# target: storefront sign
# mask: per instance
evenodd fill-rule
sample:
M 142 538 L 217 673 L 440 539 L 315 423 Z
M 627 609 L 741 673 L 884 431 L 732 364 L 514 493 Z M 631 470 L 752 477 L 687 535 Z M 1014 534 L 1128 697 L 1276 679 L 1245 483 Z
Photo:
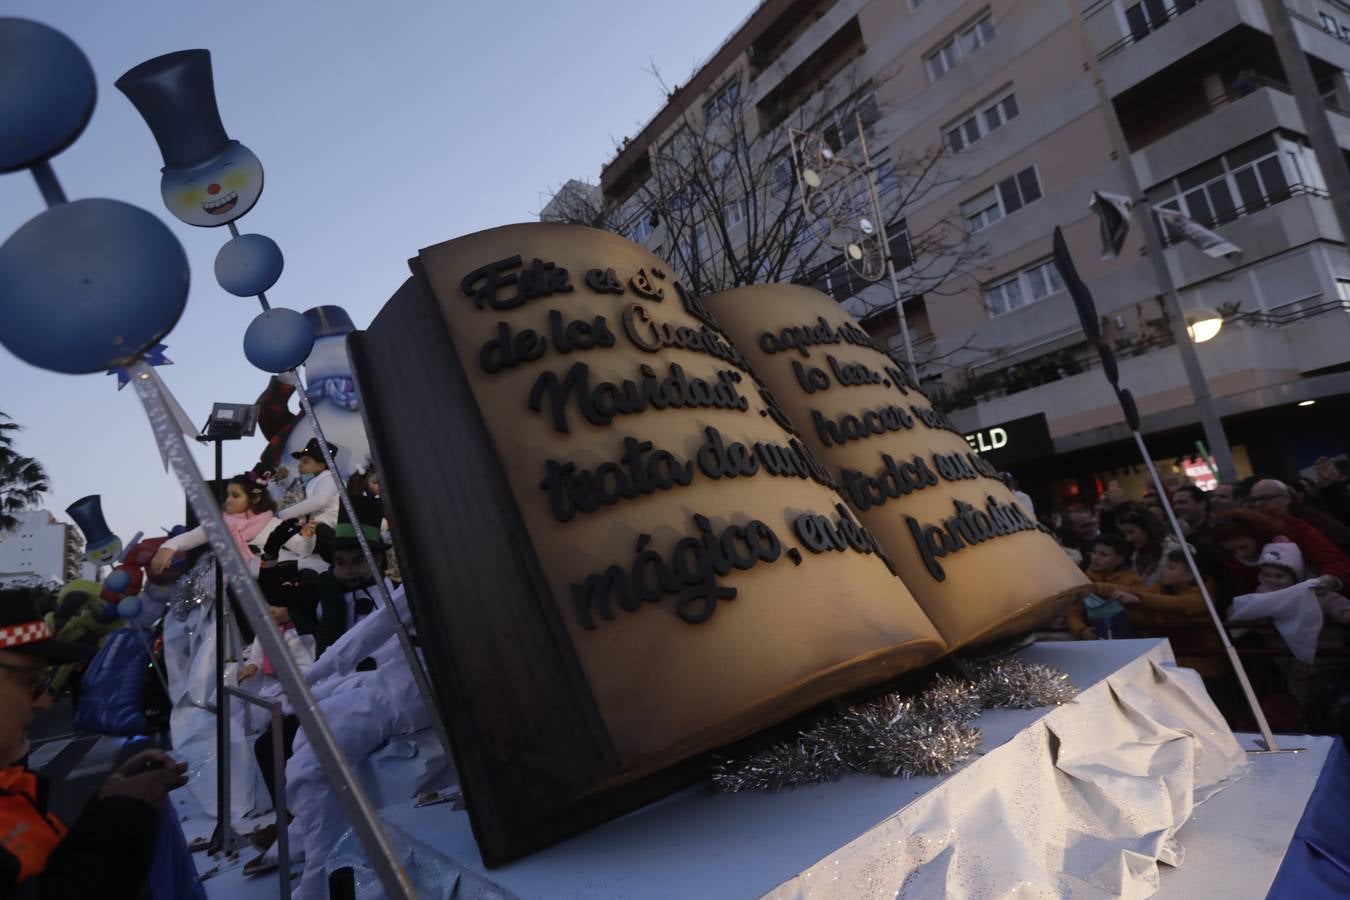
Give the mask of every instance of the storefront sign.
M 1002 423 L 965 435 L 969 447 L 998 469 L 1008 469 L 1020 463 L 1045 458 L 1053 453 L 1053 442 L 1050 436 L 1047 419 L 1044 412 Z

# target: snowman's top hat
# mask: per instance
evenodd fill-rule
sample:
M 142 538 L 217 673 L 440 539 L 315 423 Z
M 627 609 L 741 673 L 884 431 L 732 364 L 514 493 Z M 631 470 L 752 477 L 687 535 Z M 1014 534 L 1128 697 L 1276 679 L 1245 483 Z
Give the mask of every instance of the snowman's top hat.
M 347 312 L 340 306 L 332 305 L 316 306 L 306 310 L 303 314 L 313 327 L 316 339 L 331 336 L 345 335 L 356 330 Z
M 188 169 L 209 161 L 225 150 L 231 142 L 225 131 L 217 106 L 209 51 L 201 49 L 172 52 L 143 62 L 122 75 L 114 84 L 133 102 L 153 133 L 163 157 L 165 169 Z
M 66 511 L 76 523 L 86 540 L 86 553 L 93 553 L 118 541 L 118 537 L 112 533 L 106 523 L 101 507 L 101 496 L 96 494 L 83 497 L 67 507 Z

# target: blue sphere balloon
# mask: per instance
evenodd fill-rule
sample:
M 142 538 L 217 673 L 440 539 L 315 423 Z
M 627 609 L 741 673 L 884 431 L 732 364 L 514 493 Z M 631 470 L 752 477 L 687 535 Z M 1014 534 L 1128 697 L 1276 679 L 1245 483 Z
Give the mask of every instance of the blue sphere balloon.
M 141 597 L 139 595 L 125 597 L 117 603 L 117 614 L 123 619 L 133 619 L 141 613 L 143 604 Z
M 313 327 L 303 314 L 287 308 L 275 308 L 263 312 L 252 321 L 244 335 L 244 353 L 249 362 L 258 368 L 271 373 L 281 373 L 298 367 L 307 359 L 313 347 L 315 339 Z
M 0 17 L 0 135 L 0 173 L 29 167 L 52 157 L 68 146 L 82 133 L 92 114 L 96 99 L 96 80 L 91 64 L 78 46 L 62 33 L 40 23 L 24 19 Z
M 85 199 L 54 206 L 26 223 L 0 247 L 0 306 L 3 310 L 0 343 L 21 359 L 42 369 L 71 374 L 100 372 L 128 365 L 172 330 L 186 305 L 189 280 L 188 260 L 180 243 L 161 221 L 138 207 L 110 199 Z
M 215 262 L 215 274 L 218 282 L 227 292 L 240 297 L 254 297 L 270 289 L 281 275 L 285 260 L 279 247 L 272 239 L 260 234 L 245 234 L 234 238 L 223 245 L 217 255 Z
M 104 587 L 108 590 L 114 593 L 122 593 L 131 585 L 131 578 L 129 573 L 123 569 L 119 569 L 110 574 L 104 582 Z

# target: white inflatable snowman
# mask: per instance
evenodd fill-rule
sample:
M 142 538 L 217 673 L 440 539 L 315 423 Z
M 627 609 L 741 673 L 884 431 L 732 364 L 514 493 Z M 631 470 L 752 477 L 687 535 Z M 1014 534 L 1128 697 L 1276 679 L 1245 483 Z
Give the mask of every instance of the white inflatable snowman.
M 354 379 L 345 346 L 346 335 L 355 330 L 350 317 L 340 306 L 312 307 L 303 313 L 314 327 L 316 338 L 313 349 L 303 366 L 306 391 L 327 440 L 338 447 L 337 464 L 344 480 L 366 465 L 371 454 Z M 277 462 L 294 470 L 292 453 L 302 449 L 314 435 L 308 419 L 300 412 L 285 438 L 284 449 Z M 292 398 L 287 406 L 292 410 L 299 410 L 298 400 Z

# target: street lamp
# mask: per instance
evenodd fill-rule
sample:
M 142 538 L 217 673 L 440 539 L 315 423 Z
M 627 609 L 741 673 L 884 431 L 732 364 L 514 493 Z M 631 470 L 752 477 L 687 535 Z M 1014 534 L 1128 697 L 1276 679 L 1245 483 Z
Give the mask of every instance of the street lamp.
M 867 282 L 878 282 L 889 273 L 895 307 L 901 330 L 907 365 L 916 384 L 918 378 L 903 300 L 877 191 L 875 176 L 860 115 L 855 112 L 854 117 L 862 159 L 860 163 L 835 153 L 821 134 L 791 128 L 790 135 L 794 158 L 798 163 L 804 209 L 808 216 L 824 221 L 830 228 L 821 240 L 842 251 L 846 264 Z M 866 184 L 866 202 L 856 186 L 860 181 Z M 839 173 L 827 186 L 825 177 L 833 173 Z
M 1187 334 L 1194 343 L 1204 343 L 1214 338 L 1219 332 L 1223 325 L 1223 319 L 1214 311 L 1202 308 L 1194 311 L 1187 316 Z

